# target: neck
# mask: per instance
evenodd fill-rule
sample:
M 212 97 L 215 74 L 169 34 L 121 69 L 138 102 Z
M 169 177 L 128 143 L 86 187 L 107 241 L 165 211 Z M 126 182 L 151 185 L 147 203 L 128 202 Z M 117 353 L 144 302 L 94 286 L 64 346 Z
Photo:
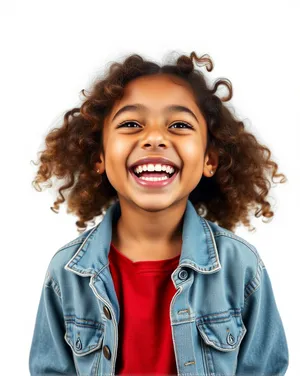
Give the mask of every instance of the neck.
M 120 199 L 121 215 L 118 220 L 113 226 L 112 242 L 119 251 L 135 261 L 140 260 L 156 260 L 172 258 L 180 254 L 182 242 L 182 232 L 183 218 L 187 203 L 187 199 L 182 200 L 171 206 L 163 210 L 159 211 L 150 212 L 133 205 L 127 201 Z

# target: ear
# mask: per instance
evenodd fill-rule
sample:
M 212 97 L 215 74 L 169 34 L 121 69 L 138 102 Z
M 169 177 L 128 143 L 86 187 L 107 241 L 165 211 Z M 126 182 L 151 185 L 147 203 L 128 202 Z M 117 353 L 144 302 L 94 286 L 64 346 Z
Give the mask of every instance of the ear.
M 207 177 L 212 177 L 214 174 L 218 166 L 219 157 L 218 154 L 217 150 L 212 147 L 210 147 L 208 151 L 206 153 L 204 158 L 203 175 L 205 175 Z M 212 171 L 213 173 L 210 172 Z
M 99 156 L 100 161 L 95 163 L 95 168 L 94 166 L 95 171 L 97 171 L 97 169 L 99 174 L 103 174 L 105 170 L 105 161 L 103 152 L 101 152 Z

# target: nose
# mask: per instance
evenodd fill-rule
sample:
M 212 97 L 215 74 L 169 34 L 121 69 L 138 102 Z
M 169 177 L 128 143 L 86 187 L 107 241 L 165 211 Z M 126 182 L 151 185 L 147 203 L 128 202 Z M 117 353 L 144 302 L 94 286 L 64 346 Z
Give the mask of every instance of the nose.
M 154 127 L 149 127 L 147 131 L 143 134 L 143 136 L 141 140 L 141 146 L 145 148 L 149 148 L 168 147 L 169 145 L 169 140 L 167 134 L 164 129 L 157 126 L 152 126 Z

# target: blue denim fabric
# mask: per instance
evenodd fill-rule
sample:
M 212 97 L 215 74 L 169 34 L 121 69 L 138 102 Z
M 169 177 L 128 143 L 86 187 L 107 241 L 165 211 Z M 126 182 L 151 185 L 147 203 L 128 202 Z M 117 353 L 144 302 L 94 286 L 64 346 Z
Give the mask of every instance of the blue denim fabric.
M 233 233 L 198 215 L 192 204 L 188 201 L 184 217 L 181 254 L 178 266 L 171 275 L 176 291 L 170 305 L 170 320 L 178 375 L 213 376 L 280 376 L 285 374 L 289 360 L 288 348 L 284 329 L 274 296 L 270 279 L 265 266 L 255 247 Z M 115 371 L 118 343 L 118 325 L 120 318 L 120 309 L 108 263 L 108 259 L 113 223 L 121 214 L 118 200 L 107 211 L 101 222 L 59 249 L 51 259 L 45 277 L 40 299 L 29 357 L 29 368 L 32 376 L 69 375 L 92 376 L 114 375 Z

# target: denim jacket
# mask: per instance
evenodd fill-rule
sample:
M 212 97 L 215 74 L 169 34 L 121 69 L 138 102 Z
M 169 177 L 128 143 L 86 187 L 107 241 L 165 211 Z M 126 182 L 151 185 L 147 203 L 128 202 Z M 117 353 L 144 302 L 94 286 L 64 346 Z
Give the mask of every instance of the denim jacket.
M 275 300 L 270 279 L 265 266 L 255 247 L 229 230 L 223 228 L 199 215 L 188 199 L 184 216 L 181 253 L 178 266 L 170 276 L 177 291 L 172 298 L 169 311 L 175 358 L 178 375 L 195 376 L 280 376 L 285 374 L 289 360 L 288 348 L 284 328 Z M 108 263 L 108 256 L 112 232 L 112 224 L 120 215 L 120 204 L 117 200 L 107 210 L 101 222 L 59 249 L 51 259 L 45 276 L 38 308 L 29 358 L 30 375 L 35 376 L 65 375 L 96 376 L 114 375 L 118 345 L 118 325 L 120 318 L 120 309 Z

